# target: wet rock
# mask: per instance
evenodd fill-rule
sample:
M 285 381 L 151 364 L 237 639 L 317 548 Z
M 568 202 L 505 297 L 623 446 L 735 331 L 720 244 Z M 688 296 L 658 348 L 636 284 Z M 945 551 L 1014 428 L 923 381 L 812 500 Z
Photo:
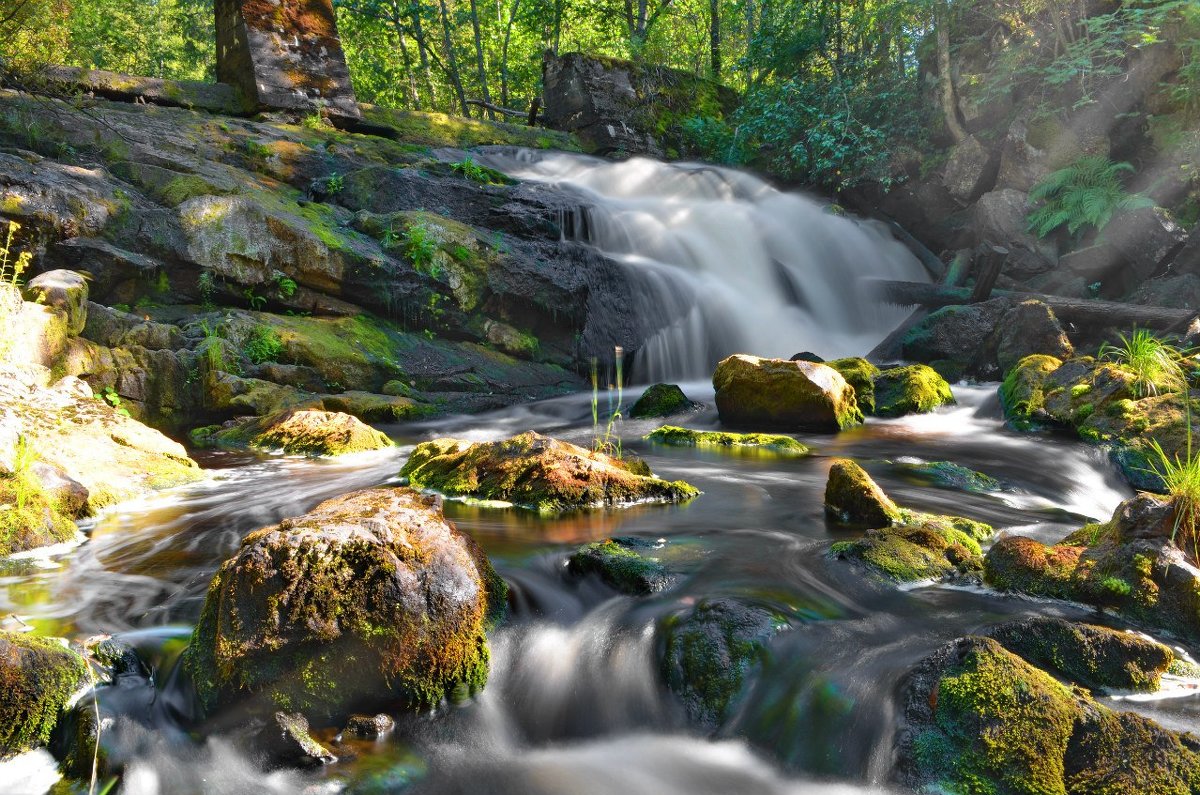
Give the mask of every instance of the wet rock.
M 440 439 L 418 445 L 399 474 L 415 488 L 430 489 L 448 495 L 509 503 L 548 512 L 645 502 L 683 503 L 700 492 L 682 481 L 669 482 L 653 477 L 644 463 L 632 459 L 624 460 L 530 432 L 503 441 L 475 443 L 452 439 Z
M 858 408 L 853 387 L 833 368 L 823 364 L 762 358 L 739 354 L 727 358 L 718 365 L 713 377 L 718 411 L 723 423 L 738 426 L 759 426 L 803 430 L 833 432 L 846 429 L 862 422 L 862 415 Z
M 671 616 L 660 622 L 658 629 L 662 642 L 661 670 L 668 687 L 680 698 L 690 721 L 701 728 L 714 730 L 723 723 L 754 670 L 760 668 L 767 656 L 767 643 L 785 623 L 769 609 L 729 599 L 703 599 L 687 612 Z
M 46 744 L 72 697 L 90 681 L 85 659 L 58 640 L 0 631 L 0 718 L 0 759 Z
M 838 359 L 827 364 L 839 372 L 847 382 L 854 388 L 857 406 L 864 415 L 875 414 L 875 379 L 881 374 L 877 367 L 865 359 L 857 357 Z
M 666 417 L 695 409 L 700 405 L 688 399 L 679 386 L 667 384 L 656 384 L 646 389 L 629 411 L 629 416 L 634 419 Z
M 1033 665 L 1057 673 L 1068 680 L 1102 692 L 1110 690 L 1130 690 L 1152 692 L 1158 690 L 1162 674 L 1166 672 L 1174 657 L 1170 648 L 1130 632 L 1121 632 L 1104 627 L 1074 623 L 1055 618 L 1038 617 L 1001 625 L 989 631 L 989 635 Z
M 949 384 L 932 368 L 921 364 L 885 370 L 874 381 L 875 415 L 882 417 L 897 417 L 913 413 L 927 413 L 940 406 L 955 402 Z
M 790 361 L 805 361 L 817 363 L 825 363 L 825 359 L 821 357 L 817 354 L 810 351 L 802 351 L 790 357 Z
M 863 538 L 854 541 L 838 542 L 831 546 L 830 555 L 838 559 L 854 561 L 895 582 L 906 583 L 971 575 L 977 576 L 982 569 L 982 555 L 978 542 L 968 534 L 946 523 L 931 521 L 890 528 L 869 530 Z
M 67 333 L 71 335 L 79 335 L 86 325 L 88 306 L 88 285 L 83 275 L 73 270 L 53 270 L 40 274 L 29 281 L 24 291 L 26 300 L 38 304 L 50 307 L 63 313 L 66 317 Z
M 1078 690 L 1070 689 L 989 638 L 966 637 L 946 645 L 920 663 L 909 678 L 904 697 L 904 723 L 897 740 L 897 779 L 911 789 L 1029 793 L 1188 792 L 1200 777 L 1200 741 L 1189 734 L 1177 734 L 1133 713 L 1115 713 Z
M 973 373 L 989 364 L 986 359 L 981 361 L 981 354 L 1000 320 L 1013 305 L 1008 299 L 1000 298 L 976 304 L 944 307 L 932 313 L 910 329 L 901 341 L 904 359 L 930 364 L 937 368 L 945 364 L 967 373 Z
M 259 733 L 257 745 L 278 763 L 296 766 L 318 765 L 335 763 L 339 760 L 334 753 L 315 740 L 309 732 L 309 722 L 302 713 L 277 711 L 268 725 Z
M 801 456 L 809 454 L 809 448 L 791 436 L 764 434 L 744 434 L 724 432 L 699 431 L 673 426 L 663 426 L 651 432 L 645 438 L 656 443 L 674 446 L 689 446 L 732 450 L 737 451 L 763 451 L 780 455 Z
M 649 554 L 656 548 L 652 542 L 641 542 L 637 539 L 615 538 L 592 543 L 581 548 L 568 559 L 568 570 L 572 575 L 580 577 L 595 573 L 614 590 L 631 595 L 646 595 L 663 590 L 672 582 L 665 566 L 656 558 Z
M 1052 546 L 1021 536 L 1009 536 L 996 541 L 985 557 L 985 582 L 998 589 L 1079 602 L 1110 608 L 1129 619 L 1167 631 L 1193 642 L 1200 638 L 1200 575 L 1186 553 L 1193 543 L 1187 533 L 1176 534 L 1172 510 L 1161 500 L 1147 494 L 1121 504 L 1108 523 L 1087 525 Z
M 206 435 L 204 439 L 206 445 L 220 447 L 247 447 L 271 451 L 280 451 L 287 455 L 332 456 L 365 451 L 385 449 L 393 445 L 392 441 L 384 434 L 363 423 L 351 415 L 307 409 L 288 409 L 276 414 L 237 425 Z
M 937 461 L 935 462 L 911 463 L 902 464 L 903 471 L 914 476 L 923 482 L 942 488 L 978 493 L 994 492 L 1004 490 L 1004 486 L 996 479 L 984 473 L 975 471 L 949 461 Z
M 1027 430 L 1050 418 L 1044 409 L 1045 387 L 1050 375 L 1063 365 L 1055 356 L 1035 355 L 1023 359 L 1009 371 L 999 390 L 1000 399 L 1006 420 L 1017 429 Z
M 343 733 L 365 739 L 374 739 L 390 733 L 395 727 L 395 721 L 387 714 L 365 715 L 350 715 L 343 729 Z
M 858 464 L 848 459 L 836 459 L 831 466 L 824 496 L 825 514 L 839 524 L 879 528 L 898 523 L 901 519 L 900 509 L 883 491 Z
M 1007 373 L 1026 357 L 1037 354 L 1049 356 L 1064 360 L 1073 357 L 1074 349 L 1050 307 L 1040 301 L 1030 300 L 1019 304 L 1008 312 L 1000 319 L 996 334 L 996 359 L 1002 373 Z
M 442 517 L 439 500 L 402 488 L 359 491 L 324 502 L 309 513 L 247 535 L 236 555 L 221 566 L 211 583 L 200 618 L 184 660 L 207 712 L 235 703 L 248 703 L 253 709 L 297 711 L 321 720 L 344 716 L 363 703 L 393 703 L 409 708 L 428 708 L 453 695 L 477 692 L 487 680 L 489 654 L 484 628 L 503 612 L 506 588 L 476 544 Z

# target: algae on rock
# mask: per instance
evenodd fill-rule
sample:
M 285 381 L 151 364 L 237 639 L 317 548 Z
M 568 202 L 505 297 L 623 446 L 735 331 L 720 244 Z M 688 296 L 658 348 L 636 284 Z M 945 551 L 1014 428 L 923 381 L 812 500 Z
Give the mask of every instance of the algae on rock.
M 348 414 L 304 409 L 287 409 L 272 415 L 192 437 L 194 441 L 201 441 L 206 445 L 221 447 L 249 447 L 269 451 L 277 450 L 289 455 L 330 456 L 384 449 L 393 446 L 392 441 L 385 435 Z
M 83 657 L 58 640 L 4 631 L 0 631 L 0 759 L 46 744 L 68 703 L 90 680 L 87 664 Z
M 713 376 L 718 411 L 723 423 L 736 426 L 758 426 L 783 429 L 834 432 L 861 424 L 863 417 L 857 403 L 854 389 L 837 370 L 824 364 L 776 359 L 737 354 L 719 363 Z
M 810 451 L 808 447 L 791 436 L 756 433 L 738 433 L 707 431 L 699 431 L 673 426 L 663 426 L 651 432 L 644 438 L 657 443 L 673 446 L 688 446 L 756 452 L 760 451 L 781 456 L 801 456 L 808 455 Z

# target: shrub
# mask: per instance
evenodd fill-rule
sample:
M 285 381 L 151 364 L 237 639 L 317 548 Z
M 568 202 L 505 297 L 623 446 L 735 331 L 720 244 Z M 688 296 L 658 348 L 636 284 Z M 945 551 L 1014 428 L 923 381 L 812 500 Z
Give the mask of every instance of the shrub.
M 1146 197 L 1126 193 L 1121 177 L 1123 172 L 1133 172 L 1133 167 L 1127 163 L 1115 163 L 1104 157 L 1085 155 L 1069 166 L 1049 175 L 1031 191 L 1030 200 L 1042 203 L 1028 215 L 1029 230 L 1043 237 L 1065 226 L 1070 234 L 1077 235 L 1088 226 L 1101 231 L 1118 210 L 1129 210 L 1153 206 L 1153 202 Z
M 252 328 L 243 345 L 243 353 L 252 363 L 257 364 L 278 360 L 283 351 L 283 342 L 274 329 L 264 325 L 257 325 Z

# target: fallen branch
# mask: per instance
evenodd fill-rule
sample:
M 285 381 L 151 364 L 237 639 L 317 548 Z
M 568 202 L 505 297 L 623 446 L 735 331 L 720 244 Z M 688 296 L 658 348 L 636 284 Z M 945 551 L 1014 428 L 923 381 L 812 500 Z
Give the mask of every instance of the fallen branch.
M 514 117 L 527 118 L 529 114 L 527 111 L 523 111 L 506 108 L 482 100 L 474 99 L 466 99 L 465 103 L 469 105 L 481 107 L 488 110 L 505 115 Z
M 1129 304 L 1109 301 L 1079 299 L 1028 292 L 998 290 L 991 293 L 992 298 L 1004 297 L 1019 300 L 1035 299 L 1048 305 L 1061 320 L 1092 327 L 1117 326 L 1134 326 L 1164 330 L 1183 330 L 1198 314 L 1193 310 Z M 901 306 L 921 306 L 933 308 L 970 303 L 972 294 L 971 288 L 947 287 L 922 283 L 882 280 L 868 280 L 867 293 L 881 301 Z

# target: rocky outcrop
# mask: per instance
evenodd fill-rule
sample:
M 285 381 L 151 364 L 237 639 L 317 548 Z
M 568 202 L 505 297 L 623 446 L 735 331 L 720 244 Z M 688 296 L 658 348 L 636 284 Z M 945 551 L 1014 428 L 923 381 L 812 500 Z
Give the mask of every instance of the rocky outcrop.
M 713 377 L 717 406 L 722 422 L 729 425 L 830 432 L 846 429 L 862 422 L 853 387 L 832 367 L 818 363 L 762 358 L 739 354 L 723 360 L 717 367 Z
M 737 98 L 733 91 L 688 72 L 578 53 L 557 56 L 547 51 L 543 64 L 544 124 L 549 127 L 574 133 L 597 153 L 644 154 L 660 157 L 680 154 L 681 121 L 700 112 L 719 118 L 736 108 Z
M 64 641 L 0 631 L 0 759 L 8 757 L 46 744 L 72 698 L 90 682 L 87 664 L 81 655 L 67 647 Z
M 807 446 L 790 436 L 752 433 L 746 434 L 710 431 L 699 431 L 673 426 L 663 426 L 653 431 L 644 438 L 650 441 L 665 445 L 722 449 L 734 452 L 764 453 L 785 456 L 803 456 L 809 454 L 810 450 Z
M 634 458 L 616 457 L 530 432 L 503 441 L 475 443 L 452 439 L 439 439 L 418 445 L 400 472 L 414 488 L 433 490 L 445 495 L 516 505 L 546 512 L 647 502 L 674 503 L 690 500 L 700 493 L 684 481 L 670 482 L 654 477 L 646 464 Z
M 506 588 L 476 544 L 443 518 L 438 500 L 401 488 L 358 491 L 320 504 L 313 512 L 249 534 L 234 557 L 224 563 L 214 577 L 184 662 L 208 711 L 245 701 L 256 709 L 298 711 L 313 720 L 342 717 L 364 703 L 423 708 L 482 689 L 487 678 L 489 654 L 485 632 L 490 620 L 503 612 Z

